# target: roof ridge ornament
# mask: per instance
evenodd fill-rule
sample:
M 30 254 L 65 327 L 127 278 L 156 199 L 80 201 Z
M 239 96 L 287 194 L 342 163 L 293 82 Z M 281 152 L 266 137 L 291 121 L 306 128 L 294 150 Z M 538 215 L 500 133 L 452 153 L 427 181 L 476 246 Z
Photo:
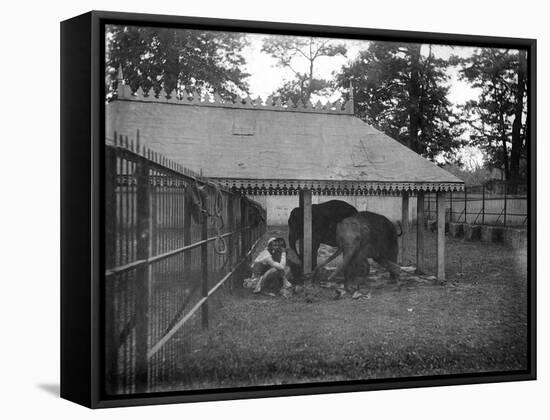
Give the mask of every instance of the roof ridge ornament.
M 151 88 L 145 91 L 140 85 L 134 92 L 122 79 L 122 67 L 119 67 L 117 78 L 118 84 L 117 95 L 111 102 L 116 100 L 161 103 L 175 105 L 188 105 L 210 107 L 216 107 L 294 112 L 353 115 L 353 88 L 350 80 L 350 86 L 349 101 L 343 102 L 341 98 L 334 102 L 328 101 L 324 104 L 318 99 L 315 104 L 309 99 L 305 102 L 300 98 L 295 102 L 290 98 L 283 102 L 281 96 L 268 95 L 264 102 L 259 95 L 255 100 L 249 94 L 245 96 L 235 95 L 234 100 L 225 99 L 216 91 L 207 91 L 203 96 L 200 91 L 192 87 L 188 87 L 181 89 L 175 89 L 168 93 L 163 87 L 158 94 Z

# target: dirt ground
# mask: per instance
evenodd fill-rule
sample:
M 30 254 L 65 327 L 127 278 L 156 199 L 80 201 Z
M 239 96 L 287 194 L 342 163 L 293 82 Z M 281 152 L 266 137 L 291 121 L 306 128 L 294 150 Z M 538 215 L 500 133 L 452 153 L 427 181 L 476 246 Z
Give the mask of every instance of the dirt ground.
M 197 329 L 189 332 L 181 346 L 176 382 L 162 389 L 188 389 L 232 387 L 362 379 L 387 378 L 523 370 L 527 365 L 527 252 L 508 248 L 501 244 L 470 242 L 447 237 L 447 282 L 444 286 L 426 280 L 402 279 L 397 285 L 387 283 L 388 274 L 376 265 L 371 280 L 360 288 L 363 296 L 357 300 L 347 296 L 336 300 L 336 290 L 309 285 L 288 297 L 255 295 L 246 289 L 220 290 L 219 306 L 213 309 L 210 329 L 205 333 Z M 425 257 L 428 274 L 435 272 L 435 234 L 426 232 Z M 270 236 L 286 236 L 286 228 L 270 228 L 257 249 L 261 249 Z M 405 259 L 412 262 L 415 252 L 413 232 Z M 326 247 L 320 254 L 319 262 L 331 253 Z

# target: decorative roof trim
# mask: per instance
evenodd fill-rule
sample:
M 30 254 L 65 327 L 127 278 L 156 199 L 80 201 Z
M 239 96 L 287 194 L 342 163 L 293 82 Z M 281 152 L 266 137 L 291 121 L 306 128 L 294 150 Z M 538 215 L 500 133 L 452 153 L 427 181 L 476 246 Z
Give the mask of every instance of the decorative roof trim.
M 132 92 L 131 88 L 127 85 L 121 85 L 115 93 L 112 100 L 133 101 L 151 103 L 158 103 L 180 105 L 186 105 L 240 109 L 297 112 L 348 115 L 353 115 L 353 104 L 352 100 L 348 101 L 344 103 L 340 100 L 332 103 L 328 102 L 324 105 L 319 101 L 314 104 L 310 101 L 304 104 L 300 100 L 296 105 L 290 99 L 284 103 L 269 96 L 265 101 L 258 97 L 254 100 L 249 96 L 245 98 L 240 98 L 236 101 L 225 100 L 216 93 L 212 95 L 208 93 L 202 96 L 199 92 L 194 91 L 190 94 L 179 94 L 173 91 L 167 95 L 165 91 L 161 91 L 157 97 L 152 89 L 145 93 L 140 86 L 136 92 Z
M 407 192 L 411 194 L 415 194 L 420 191 L 429 192 L 436 192 L 440 191 L 449 192 L 464 191 L 464 183 L 417 182 L 350 181 L 312 180 L 263 180 L 247 179 L 225 178 L 209 178 L 229 189 L 236 190 L 240 190 L 242 194 L 259 195 L 296 195 L 302 189 L 310 189 L 317 195 L 398 195 Z

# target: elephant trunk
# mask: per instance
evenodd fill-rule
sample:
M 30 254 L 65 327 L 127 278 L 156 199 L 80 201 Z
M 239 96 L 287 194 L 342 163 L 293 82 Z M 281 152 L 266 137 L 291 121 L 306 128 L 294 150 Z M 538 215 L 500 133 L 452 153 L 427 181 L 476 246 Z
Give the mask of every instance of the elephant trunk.
M 337 276 L 349 265 L 351 261 L 357 253 L 357 252 L 359 248 L 357 247 L 352 247 L 352 248 L 344 250 L 345 249 L 341 248 L 344 254 L 344 256 L 342 262 L 330 276 L 329 275 L 328 281 L 331 281 Z

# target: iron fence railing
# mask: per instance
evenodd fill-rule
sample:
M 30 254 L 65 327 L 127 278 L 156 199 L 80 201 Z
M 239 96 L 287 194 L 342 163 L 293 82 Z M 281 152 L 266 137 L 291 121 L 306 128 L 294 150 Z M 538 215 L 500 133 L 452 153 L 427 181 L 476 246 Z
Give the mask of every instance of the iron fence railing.
M 492 181 L 482 185 L 465 187 L 464 191 L 447 193 L 446 197 L 447 221 L 472 224 L 512 226 L 518 227 L 527 226 L 528 218 L 528 206 L 527 185 L 523 183 L 500 181 Z M 435 219 L 437 204 L 435 194 L 425 194 L 425 208 L 428 219 Z
M 176 354 L 182 350 L 184 328 L 190 328 L 200 320 L 201 328 L 208 328 L 212 296 L 222 285 L 228 285 L 248 260 L 255 243 L 265 232 L 265 210 L 256 203 L 238 194 L 222 188 L 139 144 L 139 133 L 135 143 L 116 133 L 105 147 L 105 287 L 104 292 L 105 314 L 105 386 L 109 394 L 139 393 L 154 390 L 174 378 L 177 373 Z

